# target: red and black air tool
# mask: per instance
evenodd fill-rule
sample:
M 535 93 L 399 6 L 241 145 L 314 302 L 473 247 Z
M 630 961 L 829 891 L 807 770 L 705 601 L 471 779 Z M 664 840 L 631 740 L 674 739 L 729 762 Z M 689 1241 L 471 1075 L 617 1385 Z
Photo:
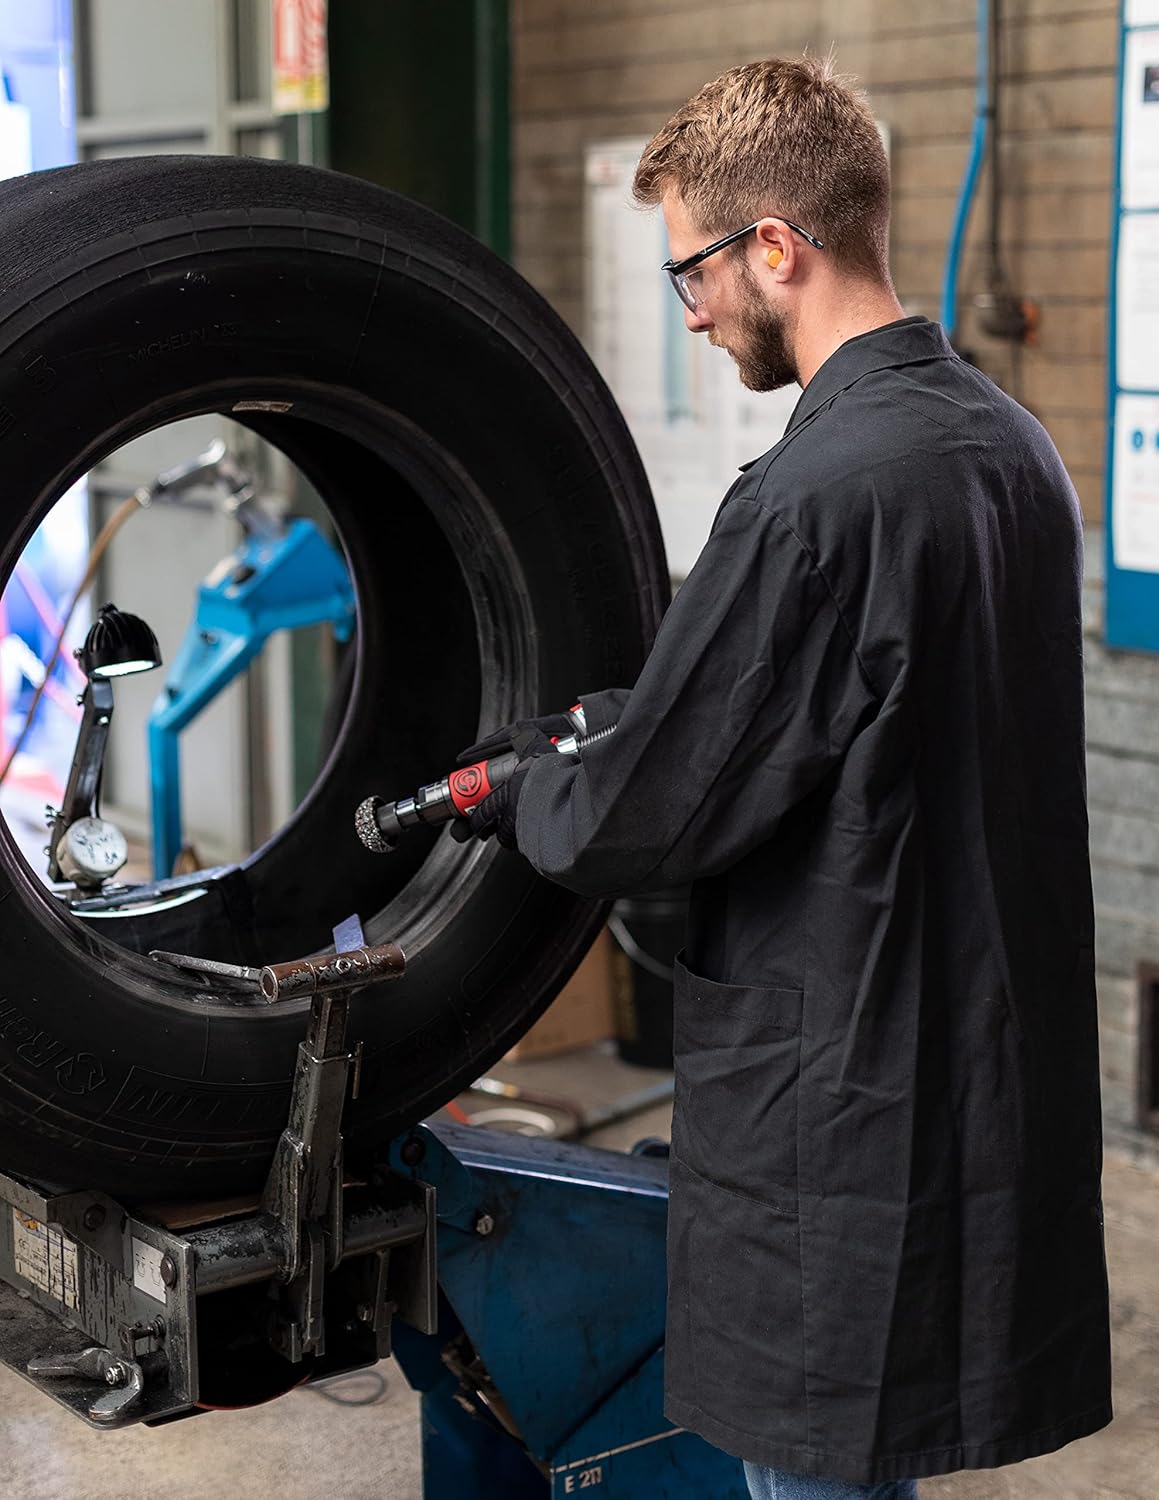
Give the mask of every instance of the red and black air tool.
M 413 796 L 389 802 L 377 796 L 369 796 L 358 807 L 355 817 L 356 830 L 361 841 L 373 853 L 390 853 L 396 848 L 401 834 L 407 829 L 421 824 L 437 825 L 465 816 L 492 791 L 509 779 L 522 759 L 512 750 L 477 763 L 465 766 L 434 783 L 422 786 Z M 573 726 L 572 734 L 552 738 L 557 753 L 578 756 L 588 746 L 608 737 L 616 729 L 614 724 L 589 735 L 581 706 L 575 705 L 565 716 Z

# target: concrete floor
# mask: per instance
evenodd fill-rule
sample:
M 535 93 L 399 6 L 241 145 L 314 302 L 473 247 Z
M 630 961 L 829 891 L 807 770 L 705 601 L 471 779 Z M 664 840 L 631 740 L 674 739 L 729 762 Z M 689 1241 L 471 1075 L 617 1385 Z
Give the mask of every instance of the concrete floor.
M 422 1500 L 417 1401 L 398 1369 L 386 1361 L 377 1371 L 387 1382 L 380 1396 L 372 1375 L 353 1376 L 331 1387 L 331 1396 L 351 1400 L 379 1397 L 372 1404 L 340 1406 L 307 1389 L 254 1411 L 211 1414 L 153 1431 L 137 1428 L 119 1433 L 95 1433 L 7 1371 L 0 1372 L 0 1498 L 15 1500 L 217 1500 L 223 1495 L 310 1500 L 335 1492 L 348 1500 Z M 1159 1171 L 1109 1150 L 1105 1178 L 1105 1213 L 1114 1309 L 1114 1346 L 1117 1419 L 1109 1429 L 1052 1455 L 1006 1469 L 922 1482 L 922 1500 L 1159 1500 Z M 504 1065 L 495 1074 L 546 1093 L 578 1099 L 589 1110 L 640 1091 L 666 1076 L 657 1071 L 626 1067 L 604 1047 L 567 1057 Z M 592 1143 L 623 1150 L 645 1135 L 669 1135 L 670 1107 L 663 1105 L 593 1134 Z

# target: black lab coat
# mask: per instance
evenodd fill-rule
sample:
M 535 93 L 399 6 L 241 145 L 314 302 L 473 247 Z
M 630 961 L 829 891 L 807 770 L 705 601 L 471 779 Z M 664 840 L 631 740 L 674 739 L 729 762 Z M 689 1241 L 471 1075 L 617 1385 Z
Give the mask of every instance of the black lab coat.
M 938 325 L 912 317 L 845 342 L 807 385 L 781 442 L 744 471 L 724 501 L 702 555 L 671 607 L 635 689 L 587 697 L 592 726 L 618 716 L 619 729 L 579 764 L 545 756 L 530 768 L 517 811 L 518 846 L 542 874 L 578 892 L 605 895 L 694 881 L 686 956 L 677 973 L 665 1411 L 672 1421 L 749 1461 L 863 1483 L 1004 1464 L 1060 1447 L 1110 1421 L 1108 1308 L 1100 1196 L 1101 1134 L 1084 759 L 1079 507 L 1059 457 L 1039 422 L 953 353 Z

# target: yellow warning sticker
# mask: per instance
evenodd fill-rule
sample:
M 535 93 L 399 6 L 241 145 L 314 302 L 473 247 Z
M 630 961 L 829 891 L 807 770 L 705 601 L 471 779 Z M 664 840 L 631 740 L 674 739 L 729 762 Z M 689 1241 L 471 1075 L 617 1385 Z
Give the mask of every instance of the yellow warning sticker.
M 76 1244 L 63 1231 L 21 1214 L 13 1208 L 13 1240 L 15 1271 L 38 1288 L 70 1309 L 78 1309 L 79 1303 Z

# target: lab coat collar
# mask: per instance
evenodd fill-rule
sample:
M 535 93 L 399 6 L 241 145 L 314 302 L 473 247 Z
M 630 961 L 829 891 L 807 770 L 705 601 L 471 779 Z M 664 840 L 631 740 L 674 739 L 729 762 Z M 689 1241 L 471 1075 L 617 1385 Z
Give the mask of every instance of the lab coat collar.
M 884 325 L 845 341 L 827 358 L 802 393 L 785 428 L 786 436 L 830 400 L 869 373 L 935 359 L 956 357 L 941 325 L 922 316 L 913 316 Z M 759 459 L 754 459 L 740 466 L 743 473 Z

